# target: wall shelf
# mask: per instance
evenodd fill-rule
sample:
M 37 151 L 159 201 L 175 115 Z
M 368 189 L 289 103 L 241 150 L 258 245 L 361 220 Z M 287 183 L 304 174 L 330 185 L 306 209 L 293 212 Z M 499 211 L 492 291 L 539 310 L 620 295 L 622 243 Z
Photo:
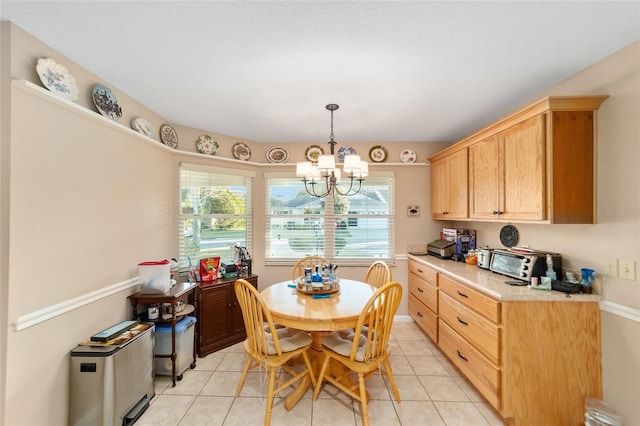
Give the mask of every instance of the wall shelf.
M 268 163 L 240 160 L 232 158 L 222 157 L 174 149 L 163 144 L 159 141 L 142 134 L 121 123 L 109 119 L 94 111 L 88 109 L 83 106 L 71 101 L 58 96 L 49 90 L 31 82 L 23 79 L 12 79 L 12 86 L 31 94 L 38 96 L 42 99 L 83 115 L 87 118 L 113 128 L 129 136 L 133 136 L 145 143 L 150 144 L 157 148 L 176 155 L 182 155 L 202 159 L 232 163 L 260 167 L 273 167 L 277 168 L 286 167 L 295 167 L 297 163 Z M 418 163 L 376 163 L 370 162 L 369 165 L 374 167 L 383 166 L 424 166 L 429 164 L 424 162 Z

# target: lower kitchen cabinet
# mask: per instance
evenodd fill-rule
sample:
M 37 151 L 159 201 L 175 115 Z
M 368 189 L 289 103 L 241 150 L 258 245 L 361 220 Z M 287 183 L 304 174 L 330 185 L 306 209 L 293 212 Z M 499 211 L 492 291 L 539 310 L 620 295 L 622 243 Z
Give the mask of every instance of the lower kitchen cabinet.
M 198 292 L 198 335 L 196 348 L 198 355 L 202 357 L 219 350 L 240 342 L 246 338 L 246 334 L 241 310 L 235 294 L 234 285 L 237 278 L 219 279 L 210 283 L 201 283 Z M 252 275 L 247 278 L 243 278 L 253 285 L 257 290 L 258 286 L 258 275 Z
M 559 425 L 582 424 L 584 420 L 584 401 L 586 396 L 602 399 L 602 382 L 600 316 L 599 301 L 586 297 L 581 300 L 580 295 L 559 299 L 553 294 L 536 293 L 536 297 L 497 297 L 481 292 L 479 286 L 470 286 L 452 277 L 456 274 L 445 274 L 418 261 L 409 259 L 409 313 L 467 379 L 510 425 Z M 478 281 L 491 281 L 491 275 L 478 275 Z

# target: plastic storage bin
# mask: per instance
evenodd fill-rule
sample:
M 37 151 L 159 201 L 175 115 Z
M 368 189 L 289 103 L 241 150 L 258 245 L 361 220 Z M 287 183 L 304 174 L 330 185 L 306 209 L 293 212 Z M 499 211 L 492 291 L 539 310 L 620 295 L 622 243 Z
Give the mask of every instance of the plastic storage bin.
M 177 379 L 181 381 L 183 372 L 189 367 L 194 368 L 195 364 L 194 354 L 193 350 L 194 346 L 194 334 L 196 319 L 195 317 L 185 316 L 177 322 L 175 327 L 176 373 Z M 172 328 L 170 323 L 156 323 L 154 355 L 171 355 L 172 335 Z M 172 362 L 170 358 L 155 358 L 155 375 L 172 375 Z
M 170 263 L 167 259 L 162 261 L 143 262 L 138 264 L 140 284 L 141 282 L 140 291 L 141 294 L 163 294 L 169 292 L 171 285 L 171 278 Z

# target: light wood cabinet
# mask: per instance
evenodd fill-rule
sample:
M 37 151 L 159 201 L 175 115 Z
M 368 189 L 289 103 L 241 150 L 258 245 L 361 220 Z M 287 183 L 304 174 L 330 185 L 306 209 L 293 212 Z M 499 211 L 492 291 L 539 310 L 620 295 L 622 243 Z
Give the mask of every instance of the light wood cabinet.
M 455 218 L 461 220 L 511 221 L 555 223 L 595 223 L 595 121 L 597 109 L 608 96 L 585 96 L 581 97 L 548 97 L 521 110 L 481 130 L 433 156 L 429 160 L 432 166 L 432 219 L 450 219 L 454 217 L 439 212 L 448 207 L 449 187 L 440 183 L 447 177 L 468 174 L 468 216 Z M 441 162 L 458 153 L 468 150 L 468 163 L 466 167 L 460 163 L 446 162 L 449 168 L 442 169 Z M 457 166 L 458 174 L 452 168 Z
M 584 420 L 584 399 L 588 396 L 602 399 L 600 315 L 599 305 L 596 300 L 579 301 L 578 297 L 566 301 L 546 300 L 499 300 L 411 258 L 409 264 L 409 298 L 410 314 L 469 381 L 509 424 L 522 425 L 544 424 L 553 425 L 581 424 Z M 427 300 L 438 300 L 435 310 L 430 309 L 416 293 L 428 283 L 420 270 L 436 276 L 435 294 L 429 293 Z M 413 309 L 427 310 L 430 314 L 429 321 L 415 315 Z
M 545 116 L 540 114 L 469 147 L 469 200 L 470 208 L 469 217 L 477 219 L 491 219 L 495 218 L 511 220 L 544 220 L 545 213 Z
M 409 287 L 408 306 L 410 315 L 427 334 L 433 340 L 437 343 L 438 337 L 438 321 L 437 317 L 438 307 L 438 291 L 437 287 L 438 275 L 434 270 L 421 265 L 414 261 L 409 261 L 409 275 L 408 279 Z
M 431 209 L 433 218 L 448 219 L 459 219 L 468 217 L 468 158 L 467 149 L 462 149 L 431 164 Z

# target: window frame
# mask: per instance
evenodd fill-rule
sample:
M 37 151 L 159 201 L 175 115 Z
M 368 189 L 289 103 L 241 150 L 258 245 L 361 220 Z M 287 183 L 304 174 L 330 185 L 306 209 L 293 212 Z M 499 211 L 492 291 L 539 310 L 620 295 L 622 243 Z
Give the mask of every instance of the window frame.
M 287 179 L 292 182 L 300 180 L 290 174 L 280 173 L 264 173 L 265 207 L 265 265 L 270 266 L 290 265 L 293 260 L 297 260 L 301 256 L 295 257 L 270 257 L 271 242 L 267 240 L 271 237 L 271 222 L 273 218 L 302 219 L 312 219 L 318 217 L 326 223 L 332 223 L 339 219 L 354 220 L 365 219 L 372 216 L 370 214 L 360 213 L 356 214 L 352 213 L 339 214 L 333 213 L 333 200 L 331 195 L 325 198 L 326 202 L 324 212 L 316 215 L 300 214 L 293 215 L 289 214 L 284 215 L 272 214 L 270 208 L 270 191 L 273 179 Z M 370 257 L 335 257 L 335 240 L 336 234 L 333 228 L 324 227 L 324 247 L 331 247 L 331 251 L 325 250 L 319 254 L 345 266 L 369 266 L 374 260 L 382 260 L 391 265 L 395 264 L 395 230 L 396 226 L 395 217 L 395 186 L 396 180 L 394 171 L 370 173 L 369 178 L 362 183 L 366 186 L 367 180 L 372 181 L 379 179 L 388 179 L 389 203 L 387 214 L 374 216 L 388 219 L 388 256 Z
M 243 219 L 245 222 L 245 242 L 247 250 L 252 254 L 253 248 L 253 201 L 254 193 L 253 189 L 255 172 L 245 170 L 225 168 L 180 162 L 178 169 L 178 187 L 177 220 L 178 258 L 181 270 L 186 270 L 188 266 L 188 262 L 183 229 L 183 221 L 190 219 L 196 220 L 209 219 Z M 182 207 L 183 171 L 205 173 L 215 176 L 215 179 L 219 179 L 223 180 L 226 178 L 232 179 L 241 178 L 245 178 L 245 212 L 242 214 L 231 214 L 217 213 L 209 214 L 184 213 Z M 196 259 L 191 258 L 192 264 L 197 267 L 200 258 Z M 233 255 L 229 259 L 220 257 L 222 262 L 233 260 Z M 202 247 L 199 252 L 202 256 Z

